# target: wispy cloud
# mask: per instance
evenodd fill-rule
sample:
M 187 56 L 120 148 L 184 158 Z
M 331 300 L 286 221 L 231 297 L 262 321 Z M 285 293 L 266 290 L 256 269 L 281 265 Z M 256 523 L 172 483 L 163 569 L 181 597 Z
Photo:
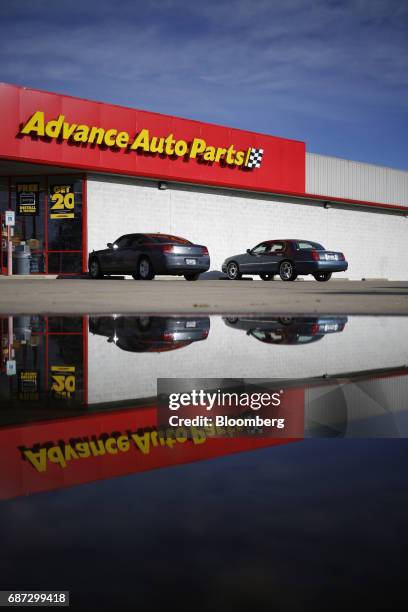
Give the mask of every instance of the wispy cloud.
M 406 122 L 408 83 L 408 3 L 403 0 L 286 0 L 282 2 L 275 0 L 208 0 L 204 3 L 191 3 L 186 0 L 132 1 L 85 0 L 76 4 L 43 0 L 36 2 L 3 0 L 0 30 L 0 79 L 149 109 L 285 135 L 281 130 L 291 126 L 289 136 L 311 139 L 309 133 L 319 121 L 325 125 L 346 123 L 351 131 L 369 120 L 378 122 L 378 117 L 398 117 L 398 121 Z

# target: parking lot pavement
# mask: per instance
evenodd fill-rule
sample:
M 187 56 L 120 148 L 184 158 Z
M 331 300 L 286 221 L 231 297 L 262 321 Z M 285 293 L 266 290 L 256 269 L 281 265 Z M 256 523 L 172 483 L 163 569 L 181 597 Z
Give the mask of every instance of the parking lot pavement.
M 373 281 L 301 282 L 286 283 L 278 281 L 269 282 L 257 281 L 201 281 L 191 282 L 117 280 L 59 279 L 10 279 L 0 276 L 0 314 L 46 313 L 192 313 L 245 313 L 256 312 L 288 314 L 310 314 L 314 313 L 341 314 L 408 314 L 408 282 L 396 282 L 380 280 Z

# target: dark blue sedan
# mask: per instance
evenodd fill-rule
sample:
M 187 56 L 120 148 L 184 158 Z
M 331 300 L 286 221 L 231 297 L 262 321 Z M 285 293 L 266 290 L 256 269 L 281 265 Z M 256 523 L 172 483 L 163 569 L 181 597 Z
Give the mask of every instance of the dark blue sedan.
M 251 275 L 258 275 L 265 281 L 272 280 L 277 273 L 283 281 L 294 281 L 298 275 L 311 275 L 319 282 L 329 281 L 333 272 L 342 272 L 347 270 L 348 265 L 343 253 L 326 250 L 322 245 L 308 240 L 290 239 L 263 241 L 252 249 L 247 249 L 246 253 L 232 256 L 226 259 L 222 266 L 222 271 L 228 275 L 229 279 L 236 280 L 246 274 Z
M 124 351 L 140 353 L 145 352 L 161 353 L 185 347 L 194 342 L 207 339 L 210 328 L 210 317 L 188 316 L 184 317 L 176 316 L 135 316 L 119 315 L 117 316 L 90 316 L 89 321 L 89 329 L 91 333 L 107 337 L 109 342 Z
M 207 271 L 210 266 L 210 257 L 206 246 L 194 244 L 183 238 L 171 235 L 156 233 L 128 234 L 120 237 L 113 243 L 107 243 L 107 249 L 93 251 L 89 256 L 88 266 L 90 278 L 96 279 L 104 276 L 117 274 L 132 275 L 135 280 L 152 280 L 156 274 L 167 275 L 183 275 L 187 281 L 197 280 L 200 274 Z

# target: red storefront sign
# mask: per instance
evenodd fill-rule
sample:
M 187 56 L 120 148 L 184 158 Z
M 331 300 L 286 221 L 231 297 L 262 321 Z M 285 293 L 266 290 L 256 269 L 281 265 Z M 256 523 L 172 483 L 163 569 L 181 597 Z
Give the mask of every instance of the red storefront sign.
M 262 191 L 305 194 L 305 144 L 301 142 L 143 111 L 4 84 L 0 84 L 0 158 L 100 172 L 105 172 L 166 180 Z
M 304 389 L 292 389 L 292 408 L 288 428 L 268 437 L 240 437 L 216 436 L 205 428 L 188 428 L 189 439 L 178 428 L 159 430 L 157 423 L 157 407 L 153 406 L 91 414 L 42 422 L 0 428 L 0 500 L 38 492 L 52 490 L 159 468 L 193 462 L 282 444 L 301 439 L 304 426 Z

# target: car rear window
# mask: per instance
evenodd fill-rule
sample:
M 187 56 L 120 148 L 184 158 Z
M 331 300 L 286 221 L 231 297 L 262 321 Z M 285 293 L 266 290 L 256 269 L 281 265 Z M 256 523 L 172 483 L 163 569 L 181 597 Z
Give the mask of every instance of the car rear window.
M 297 245 L 297 249 L 300 250 L 324 250 L 324 247 L 318 243 L 305 241 L 300 241 L 296 243 Z
M 183 238 L 171 235 L 161 234 L 149 234 L 148 236 L 154 240 L 154 242 L 164 243 L 181 244 L 185 245 L 186 244 L 192 244 L 191 242 Z

